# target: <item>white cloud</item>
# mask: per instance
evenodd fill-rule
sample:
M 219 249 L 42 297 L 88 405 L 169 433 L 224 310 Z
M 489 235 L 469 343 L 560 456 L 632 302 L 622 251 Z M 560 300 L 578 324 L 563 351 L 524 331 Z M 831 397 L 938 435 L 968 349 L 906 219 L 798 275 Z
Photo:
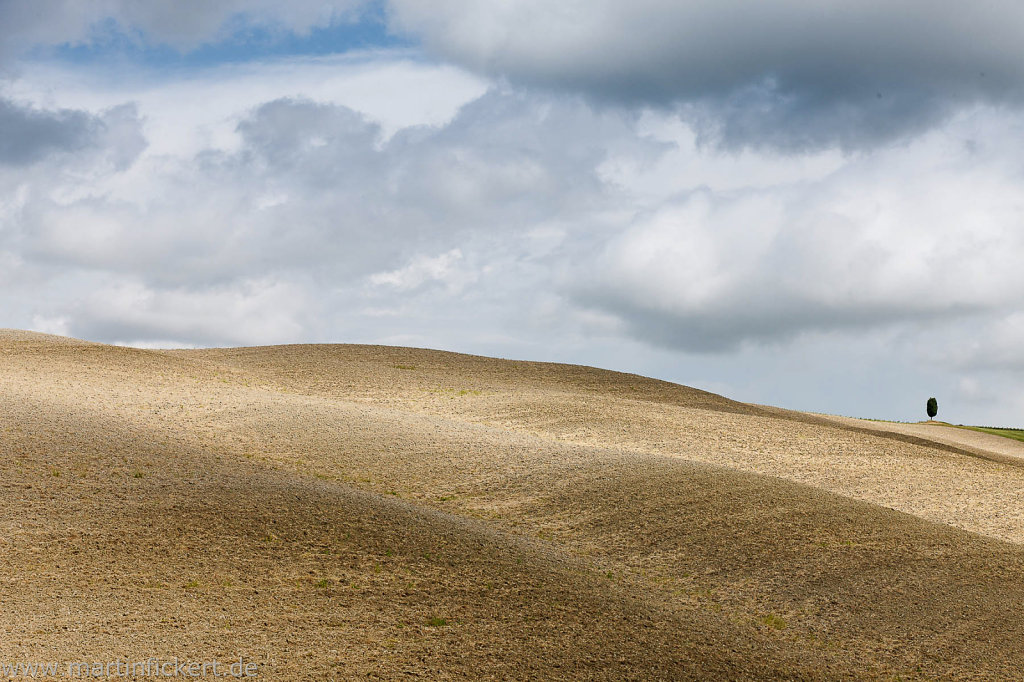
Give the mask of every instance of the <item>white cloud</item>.
M 215 345 L 225 343 L 237 345 L 286 343 L 300 341 L 311 332 L 314 306 L 309 290 L 295 282 L 281 281 L 268 277 L 260 279 L 246 279 L 226 285 L 194 290 L 183 288 L 154 288 L 130 279 L 115 280 L 85 294 L 75 301 L 70 325 L 65 321 L 63 328 L 84 336 L 102 336 L 113 342 L 135 345 L 168 345 L 187 346 L 191 344 Z
M 68 336 L 70 333 L 69 319 L 65 316 L 60 316 L 50 317 L 42 315 L 34 315 L 31 320 L 30 324 L 27 328 L 32 331 L 63 336 Z
M 1024 237 L 1018 229 L 1024 203 L 1015 151 L 1001 143 L 1022 133 L 1020 121 L 1000 110 L 979 110 L 911 143 L 848 159 L 841 167 L 817 179 L 749 189 L 683 192 L 609 237 L 594 264 L 579 263 L 575 293 L 588 305 L 614 312 L 632 324 L 637 335 L 674 347 L 700 351 L 728 351 L 743 343 L 784 339 L 803 332 L 872 327 L 930 319 L 957 319 L 981 313 L 995 316 L 1024 304 L 1024 273 L 1016 263 L 1024 248 Z
M 444 285 L 450 293 L 458 293 L 465 286 L 476 280 L 475 273 L 460 270 L 459 265 L 463 258 L 462 250 L 456 248 L 434 257 L 422 255 L 416 256 L 404 267 L 390 271 L 375 273 L 366 278 L 373 287 L 388 288 L 402 292 L 409 292 L 420 288 L 429 283 L 438 283 Z

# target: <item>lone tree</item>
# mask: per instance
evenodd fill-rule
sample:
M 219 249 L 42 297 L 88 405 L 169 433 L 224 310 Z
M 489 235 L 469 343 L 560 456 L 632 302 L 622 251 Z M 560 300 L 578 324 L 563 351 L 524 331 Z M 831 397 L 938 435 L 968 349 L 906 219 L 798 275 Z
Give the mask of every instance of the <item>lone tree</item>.
M 938 408 L 937 401 L 934 397 L 930 397 L 927 401 L 926 408 L 929 419 L 932 420 L 937 414 Z

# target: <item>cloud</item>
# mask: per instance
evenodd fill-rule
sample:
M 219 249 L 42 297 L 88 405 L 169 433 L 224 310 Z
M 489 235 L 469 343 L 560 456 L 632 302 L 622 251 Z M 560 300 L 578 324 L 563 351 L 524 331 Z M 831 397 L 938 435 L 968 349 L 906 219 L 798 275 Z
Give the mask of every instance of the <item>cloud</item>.
M 852 161 L 818 179 L 770 187 L 726 190 L 696 189 L 639 214 L 628 226 L 586 246 L 592 257 L 578 259 L 566 286 L 580 304 L 618 316 L 636 338 L 691 352 L 731 352 L 744 345 L 786 342 L 806 333 L 856 332 L 896 325 L 927 325 L 941 322 L 975 324 L 978 319 L 997 319 L 1024 304 L 1024 275 L 1015 262 L 1024 249 L 1024 237 L 1016 227 L 1024 201 L 1016 152 L 1000 143 L 1019 134 L 1021 122 L 1000 111 L 980 111 L 911 144 Z
M 97 113 L 130 101 L 137 107 L 148 139 L 150 153 L 181 157 L 215 149 L 230 151 L 241 146 L 238 124 L 251 111 L 268 102 L 286 98 L 346 106 L 379 125 L 382 137 L 389 138 L 401 129 L 416 126 L 441 126 L 452 120 L 461 106 L 487 92 L 487 82 L 456 67 L 427 63 L 404 51 L 350 53 L 325 57 L 295 57 L 227 64 L 181 73 L 140 66 L 121 66 L 115 69 L 96 69 L 87 64 L 71 64 L 49 61 L 23 64 L 18 79 L 7 84 L 7 90 L 20 100 L 39 102 L 49 108 L 84 109 Z M 188 106 L 189 101 L 202 101 L 202 107 Z
M 445 286 L 450 292 L 455 293 L 476 279 L 474 273 L 467 273 L 459 269 L 459 263 L 463 258 L 462 250 L 456 248 L 434 257 L 421 255 L 414 258 L 402 268 L 372 274 L 366 279 L 372 287 L 395 290 L 406 293 L 418 290 L 427 285 L 438 284 Z
M 95 144 L 105 126 L 101 120 L 82 111 L 68 110 L 44 110 L 20 104 L 8 99 L 0 99 L 0 164 L 13 166 L 33 163 L 53 153 L 74 152 Z
M 228 40 L 255 27 L 286 36 L 344 23 L 377 22 L 383 6 L 390 30 L 417 38 L 431 55 L 486 76 L 561 92 L 584 94 L 596 101 L 631 107 L 670 107 L 695 127 L 702 141 L 731 149 L 761 147 L 796 153 L 838 145 L 846 151 L 878 147 L 930 129 L 965 107 L 979 104 L 1020 106 L 1024 97 L 1023 9 L 1000 0 L 980 0 L 968 12 L 938 8 L 925 0 L 804 3 L 797 0 L 772 0 L 751 5 L 743 0 L 676 2 L 671 0 L 542 2 L 537 0 L 510 3 L 499 0 L 416 0 L 299 2 L 162 2 L 41 0 L 0 5 L 0 49 L 14 55 L 37 45 L 109 43 L 114 35 L 146 45 L 168 45 L 182 51 Z
M 465 105 L 446 123 L 403 128 L 386 137 L 379 122 L 342 104 L 284 97 L 238 112 L 231 146 L 144 154 L 131 164 L 113 165 L 109 151 L 81 153 L 76 175 L 53 173 L 65 163 L 42 162 L 8 224 L 15 228 L 0 244 L 21 261 L 54 271 L 96 273 L 150 293 L 133 299 L 142 308 L 188 295 L 220 302 L 251 297 L 252 282 L 272 281 L 319 300 L 344 325 L 371 329 L 370 318 L 412 314 L 408 304 L 446 317 L 471 293 L 501 327 L 618 336 L 691 353 L 715 353 L 788 342 L 808 334 L 859 333 L 901 325 L 934 325 L 997 316 L 1019 304 L 1024 285 L 1014 257 L 1024 246 L 1014 227 L 1022 200 L 1018 155 L 1001 141 L 1024 135 L 1019 119 L 1000 109 L 979 108 L 906 145 L 854 156 L 753 153 L 738 155 L 701 146 L 692 130 L 669 113 L 637 115 L 617 109 L 595 108 L 579 98 L 495 88 Z M 134 318 L 117 327 L 131 306 L 115 308 L 98 327 L 91 322 L 98 307 L 76 306 L 34 311 L 45 318 L 64 319 L 72 332 L 97 338 L 230 343 L 247 329 L 264 339 L 271 335 L 232 319 L 221 327 L 163 329 Z M 103 126 L 138 124 L 138 113 L 111 110 Z M 311 318 L 300 316 L 281 323 L 298 339 Z
M 533 0 L 511 3 L 500 0 L 441 0 L 427 4 L 413 0 L 391 0 L 393 26 L 421 38 L 429 52 L 481 73 L 554 90 L 585 93 L 599 100 L 634 105 L 683 105 L 682 112 L 702 129 L 706 138 L 733 146 L 762 146 L 798 150 L 838 144 L 850 149 L 875 146 L 932 127 L 963 106 L 981 103 L 1019 105 L 1024 94 L 1024 7 L 999 0 L 983 0 L 965 8 L 939 7 L 925 0 L 808 3 L 794 0 L 752 3 L 741 0 L 641 0 L 625 3 L 614 0 L 571 0 L 555 3 Z
M 306 289 L 293 283 L 264 278 L 254 280 L 246 279 L 231 285 L 199 289 L 179 288 L 154 289 L 138 281 L 127 280 L 112 282 L 88 292 L 76 301 L 74 318 L 58 318 L 61 329 L 89 338 L 102 338 L 122 343 L 167 344 L 172 345 L 269 344 L 299 341 L 309 332 L 315 307 L 308 297 Z
M 390 30 L 417 38 L 430 54 L 483 75 L 560 92 L 582 93 L 598 101 L 623 105 L 671 107 L 698 129 L 702 140 L 729 148 L 762 147 L 796 152 L 838 145 L 849 151 L 886 144 L 934 127 L 961 109 L 980 103 L 1020 105 L 1024 96 L 1023 9 L 1000 0 L 973 2 L 969 13 L 940 8 L 925 0 L 804 3 L 797 0 L 772 0 L 751 5 L 741 0 L 678 2 L 671 0 L 542 2 L 537 0 L 510 3 L 499 0 L 416 0 L 299 2 L 162 2 L 41 0 L 5 3 L 0 10 L 0 45 L 15 53 L 37 44 L 101 44 L 115 34 L 148 45 L 168 45 L 183 51 L 231 39 L 241 31 L 256 28 L 293 36 L 342 23 L 375 22 L 383 6 Z
M 597 168 L 617 144 L 648 151 L 659 146 L 630 140 L 632 117 L 592 112 L 581 100 L 525 96 L 496 89 L 467 104 L 449 121 L 440 125 L 407 126 L 386 137 L 377 121 L 342 104 L 283 97 L 237 112 L 234 144 L 195 151 L 185 144 L 177 155 L 148 149 L 130 164 L 113 165 L 102 135 L 95 152 L 80 153 L 74 175 L 65 161 L 44 160 L 31 177 L 8 177 L 6 188 L 24 187 L 0 234 L 0 248 L 27 263 L 67 296 L 72 272 L 107 290 L 121 282 L 112 299 L 131 303 L 104 308 L 97 304 L 46 305 L 32 312 L 41 319 L 60 319 L 72 333 L 108 340 L 233 343 L 252 330 L 251 343 L 272 335 L 225 315 L 217 336 L 213 314 L 198 327 L 156 325 L 158 315 L 134 316 L 132 308 L 178 314 L 168 301 L 185 301 L 189 295 L 229 304 L 228 291 L 245 300 L 252 281 L 273 281 L 338 306 L 336 320 L 345 320 L 360 307 L 355 297 L 369 297 L 379 309 L 395 309 L 397 300 L 410 296 L 456 295 L 495 262 L 538 259 L 557 247 L 563 232 L 578 220 L 589 222 L 613 204 L 614 189 L 607 194 Z M 101 118 L 108 129 L 129 112 L 113 110 Z M 297 325 L 312 324 L 307 316 L 281 323 L 297 335 Z M 271 320 L 261 307 L 249 307 L 248 314 Z M 606 136 L 609 145 L 592 142 Z
M 957 329 L 941 336 L 929 351 L 929 355 L 936 361 L 964 371 L 974 372 L 983 371 L 1024 374 L 1024 311 L 1019 307 L 1007 309 L 1002 315 L 991 316 L 978 320 L 977 324 L 968 329 Z M 981 393 L 980 387 L 975 387 L 975 393 Z
M 237 156 L 237 162 L 246 165 L 257 164 L 291 183 L 334 186 L 351 184 L 354 176 L 373 172 L 380 135 L 379 127 L 347 107 L 286 98 L 266 103 L 260 106 L 238 125 L 237 129 L 243 140 L 243 152 Z

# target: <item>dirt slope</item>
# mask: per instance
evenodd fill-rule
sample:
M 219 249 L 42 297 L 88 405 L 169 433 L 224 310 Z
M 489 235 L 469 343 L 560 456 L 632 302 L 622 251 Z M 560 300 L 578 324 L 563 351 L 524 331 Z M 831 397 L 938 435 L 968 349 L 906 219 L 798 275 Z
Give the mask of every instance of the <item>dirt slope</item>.
M 835 416 L 824 416 L 828 420 L 845 426 L 888 434 L 900 434 L 923 439 L 942 445 L 946 445 L 962 450 L 966 453 L 1001 462 L 1024 466 L 1024 442 L 993 434 L 945 425 L 938 422 L 908 423 L 890 422 L 882 422 Z
M 1017 612 L 1024 593 L 1017 467 L 743 404 L 685 387 L 587 368 L 502 361 L 421 350 L 352 346 L 309 346 L 166 352 L 117 348 L 19 332 L 0 332 L 0 430 L 0 543 L 2 559 L 0 651 L 7 662 L 166 658 L 254 660 L 265 679 L 447 679 L 668 679 L 1009 678 L 1024 668 L 1024 629 Z

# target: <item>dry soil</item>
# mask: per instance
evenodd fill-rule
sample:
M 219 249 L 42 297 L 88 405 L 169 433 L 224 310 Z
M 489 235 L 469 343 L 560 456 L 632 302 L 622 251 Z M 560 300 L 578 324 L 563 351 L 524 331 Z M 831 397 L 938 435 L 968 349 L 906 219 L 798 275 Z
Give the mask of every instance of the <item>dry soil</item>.
M 1024 461 L 981 438 L 963 442 L 942 432 L 828 418 L 742 403 L 675 384 L 585 367 L 508 361 L 426 350 L 346 345 L 167 351 L 129 349 L 11 330 L 0 332 L 0 467 L 0 606 L 0 663 L 161 659 L 254 661 L 264 679 L 1008 679 L 1024 671 L 1024 546 Z

